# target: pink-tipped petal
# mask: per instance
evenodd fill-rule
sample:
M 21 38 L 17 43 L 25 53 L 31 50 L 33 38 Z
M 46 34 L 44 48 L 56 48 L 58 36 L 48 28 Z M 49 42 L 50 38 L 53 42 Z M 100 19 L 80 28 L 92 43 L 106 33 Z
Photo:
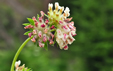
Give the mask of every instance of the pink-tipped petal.
M 64 50 L 68 50 L 68 46 L 66 45 L 64 48 Z

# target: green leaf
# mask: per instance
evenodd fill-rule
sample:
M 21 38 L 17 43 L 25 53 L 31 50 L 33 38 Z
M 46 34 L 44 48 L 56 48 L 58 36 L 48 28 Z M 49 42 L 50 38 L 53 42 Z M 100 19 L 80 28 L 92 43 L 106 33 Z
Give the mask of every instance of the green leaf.
M 31 24 L 30 23 L 25 23 L 22 25 L 26 26 Z
M 44 14 L 46 17 L 50 17 L 48 15 Z
M 57 29 L 54 29 L 50 30 L 50 32 L 52 32 L 56 30 Z
M 29 18 L 27 18 L 28 20 L 31 24 L 32 25 L 34 25 L 34 23 L 33 19 Z
M 37 14 L 37 20 L 39 20 L 39 14 Z
M 46 41 L 44 47 L 47 51 L 48 49 L 48 43 Z
M 28 31 L 23 34 L 25 35 L 29 35 L 27 34 L 32 32 L 33 31 Z

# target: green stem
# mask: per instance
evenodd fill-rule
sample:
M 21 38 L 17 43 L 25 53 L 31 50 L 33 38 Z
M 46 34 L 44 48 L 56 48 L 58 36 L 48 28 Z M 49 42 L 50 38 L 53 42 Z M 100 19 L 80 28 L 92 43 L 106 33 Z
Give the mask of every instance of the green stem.
M 32 38 L 27 38 L 29 39 L 26 39 L 24 43 L 21 45 L 16 53 L 12 63 L 11 70 L 9 71 L 14 71 L 14 69 L 15 63 L 20 53 L 23 48 L 31 39 Z

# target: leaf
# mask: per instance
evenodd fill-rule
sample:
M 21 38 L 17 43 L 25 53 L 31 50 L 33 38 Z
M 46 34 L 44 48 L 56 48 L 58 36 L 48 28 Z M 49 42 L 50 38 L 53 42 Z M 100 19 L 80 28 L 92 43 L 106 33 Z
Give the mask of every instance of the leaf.
M 39 14 L 37 14 L 37 20 L 39 20 Z
M 54 29 L 50 30 L 50 32 L 52 32 L 56 30 L 57 29 Z
M 28 20 L 31 24 L 32 25 L 34 25 L 34 23 L 33 19 L 29 18 L 27 18 Z
M 44 47 L 47 51 L 48 49 L 48 43 L 46 41 Z
M 44 14 L 46 17 L 50 17 L 48 15 Z
M 29 35 L 27 34 L 32 32 L 33 31 L 28 31 L 23 34 L 25 35 Z
M 58 43 L 56 42 L 57 47 L 59 47 Z
M 25 23 L 22 25 L 26 26 L 31 24 L 30 23 Z

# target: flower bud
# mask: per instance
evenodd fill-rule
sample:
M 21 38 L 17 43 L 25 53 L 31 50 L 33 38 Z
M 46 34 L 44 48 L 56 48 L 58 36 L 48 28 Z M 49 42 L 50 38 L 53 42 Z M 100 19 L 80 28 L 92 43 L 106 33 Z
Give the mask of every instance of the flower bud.
M 45 34 L 43 36 L 43 42 L 46 42 L 47 40 L 47 38 Z
M 42 35 L 42 33 L 43 32 L 39 31 L 38 35 L 41 39 Z
M 38 27 L 38 22 L 35 22 L 35 26 Z
M 32 18 L 35 23 L 37 21 L 35 17 Z
M 46 19 L 45 24 L 47 25 L 49 21 Z
M 36 42 L 35 38 L 34 36 L 31 40 L 32 42 Z
M 39 47 L 44 47 L 44 44 L 39 41 Z
M 45 30 L 44 28 L 44 30 L 45 35 L 48 31 L 47 27 Z
M 39 22 L 42 22 L 42 17 L 39 17 Z
M 32 33 L 28 33 L 28 36 L 31 37 L 32 35 Z
M 50 29 L 55 29 L 54 25 L 52 25 Z
M 44 28 L 45 26 L 45 24 L 42 24 L 41 27 Z
M 50 44 L 49 42 L 50 45 L 54 43 L 53 40 L 50 40 Z
M 37 30 L 33 30 L 33 34 L 37 34 Z

